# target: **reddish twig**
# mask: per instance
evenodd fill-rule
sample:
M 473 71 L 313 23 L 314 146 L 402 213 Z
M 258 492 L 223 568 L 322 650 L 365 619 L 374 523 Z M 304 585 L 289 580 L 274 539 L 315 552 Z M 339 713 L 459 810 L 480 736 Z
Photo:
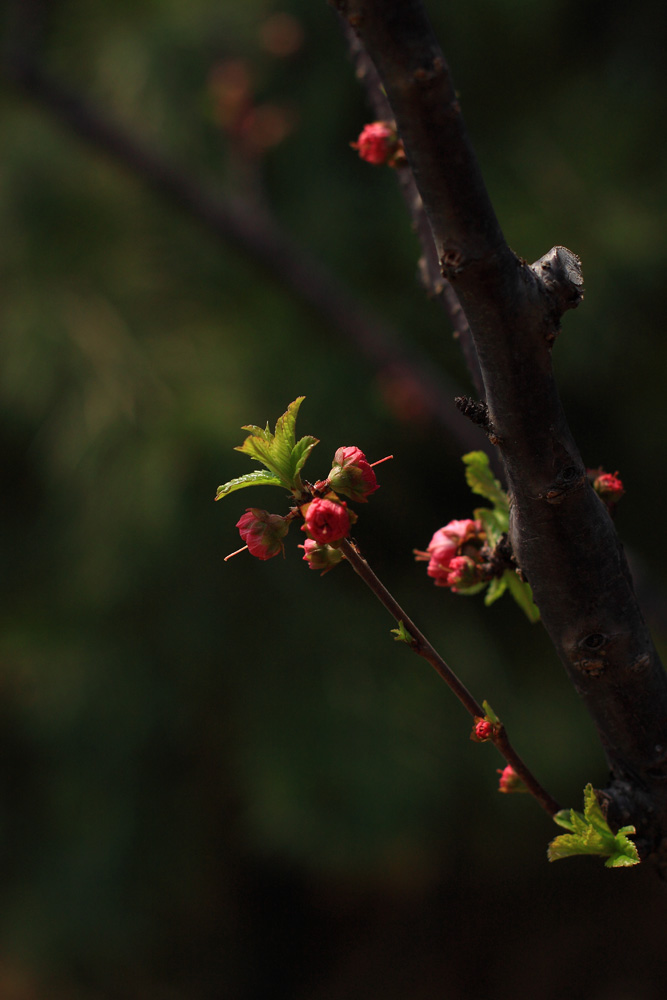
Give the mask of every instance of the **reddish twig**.
M 339 544 L 346 559 L 398 624 L 403 626 L 411 638 L 410 648 L 430 664 L 473 718 L 484 717 L 485 711 L 468 690 L 459 678 L 435 649 L 376 575 L 355 545 L 344 538 Z M 542 808 L 552 817 L 559 810 L 559 805 L 541 785 L 511 745 L 504 727 L 500 726 L 490 739 L 504 758 L 513 768 Z

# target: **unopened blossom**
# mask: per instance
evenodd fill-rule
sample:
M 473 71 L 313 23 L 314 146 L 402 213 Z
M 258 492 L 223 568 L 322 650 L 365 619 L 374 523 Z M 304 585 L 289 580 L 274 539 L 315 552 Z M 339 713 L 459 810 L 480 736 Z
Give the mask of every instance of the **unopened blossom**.
M 238 529 L 251 554 L 262 560 L 268 560 L 283 551 L 282 539 L 286 536 L 289 527 L 289 520 L 279 515 L 271 514 L 264 510 L 249 508 L 237 523 Z
M 367 502 L 367 496 L 379 489 L 374 471 L 361 450 L 355 446 L 346 446 L 338 449 L 335 453 L 332 469 L 328 478 L 328 482 L 331 488 L 357 502 Z
M 470 519 L 463 519 L 450 522 L 434 534 L 426 551 L 414 550 L 417 561 L 428 561 L 427 574 L 433 578 L 437 586 L 450 586 L 450 568 L 454 559 L 464 555 L 471 557 L 478 552 L 485 539 L 482 522 Z M 462 566 L 460 563 L 454 566 L 454 585 L 456 586 L 456 576 L 461 572 Z M 463 551 L 467 545 L 469 552 Z
M 471 738 L 478 742 L 482 742 L 490 740 L 494 733 L 494 725 L 485 718 L 476 717 Z
M 302 528 L 313 540 L 322 544 L 329 544 L 347 536 L 350 531 L 350 518 L 345 501 L 337 502 L 324 498 L 317 498 L 308 504 L 304 514 L 305 523 Z
M 465 555 L 463 556 L 455 556 L 450 562 L 446 580 L 446 584 L 455 592 L 471 587 L 480 582 L 478 571 L 479 563 L 469 556 Z
M 589 470 L 589 475 L 592 479 L 594 491 L 609 505 L 617 503 L 624 494 L 624 486 L 617 472 L 613 474 L 604 472 L 601 468 L 597 470 Z
M 522 780 L 511 765 L 507 765 L 504 769 L 498 769 L 498 772 L 501 776 L 499 780 L 499 791 L 506 794 L 518 792 L 526 792 L 527 789 Z
M 402 142 L 398 137 L 395 127 L 391 123 L 384 121 L 376 121 L 365 126 L 355 142 L 350 145 L 358 151 L 360 158 L 374 165 L 388 164 L 393 166 L 404 157 Z
M 322 571 L 323 575 L 339 563 L 343 559 L 343 555 L 340 549 L 326 544 L 322 545 L 313 539 L 307 538 L 303 546 L 304 552 L 303 559 L 308 562 L 310 569 Z

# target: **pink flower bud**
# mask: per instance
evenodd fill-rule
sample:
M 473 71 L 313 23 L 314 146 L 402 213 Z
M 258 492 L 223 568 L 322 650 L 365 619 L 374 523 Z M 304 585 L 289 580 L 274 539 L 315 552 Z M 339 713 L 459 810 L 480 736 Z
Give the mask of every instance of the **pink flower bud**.
M 605 503 L 612 505 L 618 502 L 624 494 L 624 489 L 623 484 L 619 477 L 617 472 L 613 474 L 607 473 L 600 469 L 595 470 L 588 470 L 589 477 L 593 479 L 593 488 Z
M 270 514 L 262 509 L 248 509 L 237 523 L 241 536 L 252 555 L 262 560 L 268 560 L 283 551 L 282 539 L 286 536 L 289 526 L 289 520 L 279 515 Z
M 350 531 L 350 517 L 344 501 L 336 502 L 323 498 L 316 498 L 303 508 L 305 523 L 302 528 L 312 539 L 321 544 L 328 544 L 346 537 Z
M 434 534 L 425 553 L 415 549 L 415 556 L 418 561 L 428 561 L 427 574 L 434 579 L 437 586 L 452 586 L 449 580 L 451 565 L 454 559 L 464 555 L 462 551 L 465 545 L 473 552 L 480 549 L 485 539 L 482 523 L 471 519 L 453 520 Z M 459 563 L 454 568 L 454 584 L 458 587 L 457 577 L 463 572 L 463 565 Z M 470 551 L 464 554 L 470 558 Z
M 475 560 L 465 554 L 464 556 L 455 556 L 450 562 L 446 580 L 446 584 L 455 592 L 471 587 L 480 582 L 478 571 L 478 564 Z
M 497 773 L 501 775 L 499 782 L 499 791 L 506 794 L 518 792 L 526 792 L 527 789 L 523 782 L 511 765 L 507 765 L 504 769 L 497 769 Z
M 366 502 L 368 495 L 379 489 L 375 474 L 362 451 L 354 446 L 346 446 L 338 449 L 335 454 L 332 469 L 328 478 L 328 482 L 331 488 L 357 502 Z
M 476 717 L 471 738 L 472 739 L 477 742 L 485 742 L 492 738 L 495 730 L 493 724 L 484 718 Z
M 308 562 L 310 569 L 322 571 L 322 575 L 327 572 L 339 563 L 343 558 L 343 554 L 339 549 L 329 545 L 322 545 L 310 538 L 305 541 L 304 545 L 299 547 L 304 549 L 304 554 L 303 559 Z
M 401 160 L 405 159 L 402 142 L 398 137 L 395 128 L 391 123 L 384 121 L 376 121 L 365 126 L 355 143 L 351 143 L 352 148 L 357 150 L 361 159 L 375 165 L 387 164 L 394 166 Z

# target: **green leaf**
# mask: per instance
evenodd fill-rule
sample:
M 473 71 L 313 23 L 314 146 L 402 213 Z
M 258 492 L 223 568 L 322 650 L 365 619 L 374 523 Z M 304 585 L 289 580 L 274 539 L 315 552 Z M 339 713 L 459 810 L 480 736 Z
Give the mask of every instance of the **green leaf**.
M 297 443 L 295 439 L 295 426 L 299 408 L 305 397 L 301 396 L 291 403 L 276 423 L 275 432 L 271 432 L 268 425 L 265 429 L 255 425 L 245 425 L 243 429 L 251 432 L 242 445 L 234 449 L 242 452 L 259 461 L 289 490 L 296 491 L 302 489 L 299 474 L 313 447 L 318 443 L 318 439 L 311 436 L 305 436 Z
M 489 606 L 502 596 L 508 585 L 503 574 L 503 577 L 491 579 L 485 598 L 485 605 Z
M 292 450 L 291 460 L 292 464 L 294 477 L 298 475 L 315 445 L 319 443 L 318 439 L 312 436 L 305 436 L 296 443 Z
M 482 591 L 487 585 L 487 581 L 482 581 L 482 582 L 474 584 L 468 587 L 458 587 L 456 590 L 457 595 L 466 596 L 472 596 Z
M 503 575 L 502 579 L 506 581 L 507 585 L 512 596 L 516 602 L 532 623 L 540 621 L 540 613 L 532 598 L 532 590 L 529 584 L 522 581 L 513 570 L 507 569 Z
M 550 844 L 548 850 L 548 859 L 552 861 L 575 855 L 586 854 L 598 855 L 608 859 L 605 863 L 606 867 L 620 867 L 638 864 L 640 860 L 636 846 L 627 836 L 636 832 L 633 826 L 622 827 L 615 835 L 605 819 L 592 786 L 588 784 L 584 791 L 584 813 L 562 810 L 554 816 L 554 822 L 572 832 L 556 837 Z
M 411 634 L 406 629 L 402 621 L 400 621 L 397 628 L 390 630 L 394 637 L 395 641 L 403 642 L 410 646 L 414 645 L 415 641 Z
M 232 480 L 218 487 L 215 498 L 216 501 L 231 493 L 249 486 L 262 485 L 273 485 L 284 487 L 283 481 L 278 477 L 266 470 L 257 470 Z
M 489 701 L 483 700 L 482 704 L 485 714 L 485 718 L 488 722 L 496 724 L 500 724 L 500 720 L 495 713 L 488 702 Z
M 491 547 L 495 546 L 503 534 L 507 532 L 509 527 L 509 511 L 495 508 L 476 508 L 473 513 L 475 519 L 482 521 L 487 535 L 488 542 Z
M 482 451 L 475 451 L 464 455 L 462 459 L 466 466 L 466 481 L 473 492 L 484 497 L 491 502 L 496 509 L 509 511 L 507 495 L 493 475 L 490 468 L 488 456 Z

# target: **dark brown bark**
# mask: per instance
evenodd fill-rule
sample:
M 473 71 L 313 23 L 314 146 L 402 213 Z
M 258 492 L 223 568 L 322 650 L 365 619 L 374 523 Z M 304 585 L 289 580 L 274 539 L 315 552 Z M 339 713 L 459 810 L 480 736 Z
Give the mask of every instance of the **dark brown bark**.
M 530 267 L 507 247 L 467 134 L 448 67 L 419 0 L 333 0 L 336 7 L 357 34 L 381 77 L 429 221 L 443 273 L 455 290 L 470 325 L 484 381 L 490 426 L 504 463 L 511 500 L 510 534 L 515 556 L 532 586 L 545 626 L 575 686 L 597 726 L 613 778 L 603 797 L 612 823 L 635 823 L 640 853 L 666 867 L 667 838 L 667 680 L 638 605 L 620 542 L 606 508 L 588 484 L 585 467 L 567 424 L 553 376 L 551 353 L 563 311 L 577 305 L 582 296 L 579 262 L 573 253 L 558 246 Z

